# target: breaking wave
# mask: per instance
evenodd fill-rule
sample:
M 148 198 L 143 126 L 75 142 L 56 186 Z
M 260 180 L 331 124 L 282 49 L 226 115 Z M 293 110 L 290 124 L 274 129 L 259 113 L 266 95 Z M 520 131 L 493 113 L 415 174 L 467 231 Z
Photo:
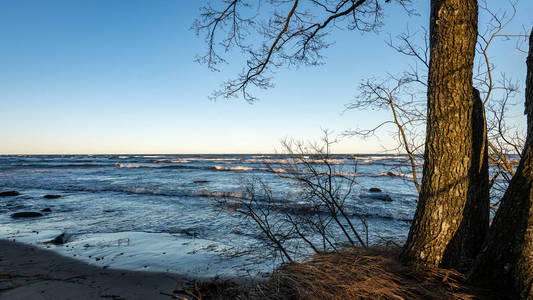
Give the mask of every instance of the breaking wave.
M 409 178 L 413 178 L 413 174 L 411 173 L 400 173 L 389 171 L 387 172 L 382 172 L 377 174 L 378 177 L 388 176 L 389 177 L 396 177 Z
M 260 170 L 255 168 L 243 166 L 225 167 L 216 165 L 211 168 L 218 171 L 245 171 Z

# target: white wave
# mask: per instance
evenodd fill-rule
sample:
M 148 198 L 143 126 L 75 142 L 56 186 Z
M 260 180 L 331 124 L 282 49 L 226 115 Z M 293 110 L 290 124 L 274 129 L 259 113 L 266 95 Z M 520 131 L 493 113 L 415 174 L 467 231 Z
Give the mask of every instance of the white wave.
M 346 177 L 358 177 L 362 176 L 361 174 L 350 172 L 333 172 L 332 174 L 333 176 Z
M 241 166 L 229 167 L 225 167 L 216 165 L 212 167 L 216 170 L 223 171 L 246 171 L 253 170 L 253 168 L 249 167 Z
M 313 160 L 309 160 L 313 163 L 320 164 L 327 164 L 325 163 L 332 165 L 337 165 L 344 164 L 347 162 L 343 159 L 335 159 L 319 160 L 314 159 L 316 160 L 311 159 Z
M 170 163 L 189 163 L 193 162 L 191 160 L 183 159 L 173 159 L 175 160 L 170 160 Z
M 344 177 L 356 177 L 365 176 L 358 173 L 348 172 L 333 172 L 332 171 L 331 176 Z M 308 170 L 300 170 L 299 174 L 303 175 L 306 174 L 315 174 L 328 176 L 329 174 L 330 173 L 324 172 L 322 172 L 314 173 Z M 282 168 L 278 168 L 276 169 L 272 169 L 271 171 L 275 173 L 287 173 L 287 170 Z M 283 175 L 280 176 L 284 177 Z
M 405 157 L 403 156 L 357 156 L 356 159 L 360 161 L 373 162 L 375 161 L 388 160 L 402 159 Z
M 117 158 L 122 159 L 126 159 L 130 157 L 128 156 L 120 156 Z
M 409 178 L 413 178 L 413 174 L 412 173 L 406 174 L 394 172 L 388 171 L 390 172 L 386 172 L 378 173 L 377 176 L 385 176 L 396 177 Z
M 255 155 L 250 157 L 253 159 L 262 158 L 267 158 L 270 156 L 264 155 Z
M 308 163 L 313 164 L 324 164 L 326 163 L 332 165 L 339 165 L 347 163 L 344 159 L 329 159 L 325 161 L 321 159 L 316 159 L 297 157 L 299 158 L 276 159 L 248 159 L 243 161 L 243 163 L 256 164 L 275 164 L 279 165 L 298 164 Z
M 160 167 L 160 166 L 152 164 L 144 164 L 126 163 L 118 163 L 114 165 L 118 166 L 120 168 L 156 168 Z
M 239 158 L 194 158 L 194 160 L 199 161 L 235 161 L 242 160 Z

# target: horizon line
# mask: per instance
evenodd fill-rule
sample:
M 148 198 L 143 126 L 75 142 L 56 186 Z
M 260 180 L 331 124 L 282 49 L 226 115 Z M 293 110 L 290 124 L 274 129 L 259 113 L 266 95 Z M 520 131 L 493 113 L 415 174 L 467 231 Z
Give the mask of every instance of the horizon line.
M 0 156 L 48 156 L 67 155 L 72 156 L 76 155 L 83 156 L 114 155 L 141 155 L 146 156 L 169 155 L 292 155 L 287 153 L 10 153 L 8 154 L 0 154 Z M 405 155 L 408 153 L 329 153 L 335 155 Z M 310 153 L 297 154 L 295 152 L 293 155 L 318 155 L 319 153 L 316 154 Z M 414 155 L 420 155 L 419 153 Z

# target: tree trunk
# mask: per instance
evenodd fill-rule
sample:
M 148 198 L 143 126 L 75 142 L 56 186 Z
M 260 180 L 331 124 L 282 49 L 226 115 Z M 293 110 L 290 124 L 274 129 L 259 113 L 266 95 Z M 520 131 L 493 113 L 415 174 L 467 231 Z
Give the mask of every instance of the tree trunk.
M 486 124 L 484 116 L 484 106 L 477 89 L 474 89 L 474 106 L 472 118 L 472 146 L 473 152 L 472 159 L 472 163 L 469 174 L 469 181 L 467 199 L 463 213 L 462 220 L 456 234 L 449 243 L 444 253 L 443 259 L 441 263 L 441 267 L 458 269 L 463 272 L 467 272 L 471 267 L 476 257 L 480 252 L 488 234 L 490 215 L 489 217 L 490 204 L 489 185 L 488 146 Z
M 422 264 L 428 266 L 439 266 L 444 258 L 447 264 L 457 264 L 460 253 L 474 251 L 466 244 L 472 236 L 471 232 L 483 231 L 483 229 L 474 229 L 474 222 L 462 222 L 464 214 L 475 215 L 473 211 L 464 211 L 466 205 L 474 209 L 485 205 L 474 205 L 477 200 L 468 198 L 477 193 L 485 197 L 486 193 L 484 186 L 488 187 L 488 177 L 479 167 L 481 155 L 474 144 L 479 141 L 479 133 L 473 133 L 473 126 L 478 121 L 479 109 L 474 112 L 475 100 L 472 81 L 475 46 L 477 35 L 477 20 L 478 8 L 476 0 L 431 0 L 430 39 L 430 62 L 428 78 L 428 119 L 421 193 L 414 219 L 405 245 L 401 255 L 403 260 Z M 478 179 L 472 179 L 473 174 L 481 174 Z M 487 180 L 487 185 L 479 183 Z M 483 220 L 481 227 L 487 226 Z
M 527 138 L 520 162 L 515 174 L 511 181 L 507 190 L 502 199 L 501 204 L 495 216 L 491 226 L 488 240 L 469 277 L 472 282 L 480 284 L 487 284 L 504 288 L 509 287 L 515 289 L 523 299 L 533 299 L 533 29 L 531 32 L 529 47 L 529 54 L 527 60 L 526 98 L 525 105 L 528 121 Z

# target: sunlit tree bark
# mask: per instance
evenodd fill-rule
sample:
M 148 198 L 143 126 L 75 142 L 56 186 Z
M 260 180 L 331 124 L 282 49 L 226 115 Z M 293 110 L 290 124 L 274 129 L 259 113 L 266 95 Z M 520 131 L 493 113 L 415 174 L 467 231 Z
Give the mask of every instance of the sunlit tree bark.
M 488 225 L 488 176 L 486 168 L 486 147 L 482 147 L 485 133 L 482 109 L 479 105 L 479 95 L 473 88 L 472 78 L 477 30 L 478 5 L 476 0 L 431 0 L 430 36 L 430 60 L 428 76 L 428 98 L 427 125 L 422 184 L 419 202 L 409 234 L 401 255 L 404 260 L 428 266 L 438 266 L 442 263 L 449 268 L 460 262 L 461 255 L 473 256 L 476 251 L 472 237 L 478 235 L 484 238 Z M 470 217 L 484 210 L 482 222 L 471 222 Z
M 476 257 L 479 253 L 488 233 L 489 225 L 489 186 L 488 147 L 483 109 L 483 104 L 478 91 L 474 88 L 474 108 L 472 114 L 472 154 L 471 159 L 472 163 L 469 170 L 467 198 L 459 228 L 445 250 L 441 266 L 451 268 L 456 268 L 462 271 L 467 271 Z

